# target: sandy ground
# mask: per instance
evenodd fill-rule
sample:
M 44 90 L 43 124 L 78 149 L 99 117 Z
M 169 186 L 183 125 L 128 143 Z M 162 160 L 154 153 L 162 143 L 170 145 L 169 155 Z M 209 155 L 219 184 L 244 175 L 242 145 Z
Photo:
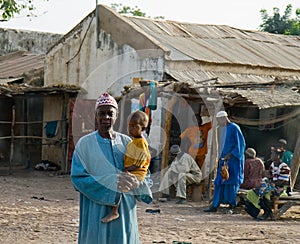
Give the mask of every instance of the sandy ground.
M 0 242 L 6 244 L 27 243 L 76 243 L 78 230 L 78 193 L 73 189 L 68 175 L 57 175 L 51 172 L 29 171 L 21 171 L 9 176 L 0 176 Z M 177 241 L 193 243 L 279 243 L 299 243 L 300 237 L 300 206 L 292 207 L 279 221 L 255 221 L 243 211 L 233 215 L 225 215 L 224 210 L 211 214 L 202 211 L 209 204 L 205 202 L 198 203 L 190 201 L 182 205 L 178 205 L 173 201 L 161 202 L 155 201 L 150 205 L 138 203 L 138 218 L 141 243 L 170 243 Z M 155 214 L 146 212 L 145 209 L 159 209 L 160 213 Z

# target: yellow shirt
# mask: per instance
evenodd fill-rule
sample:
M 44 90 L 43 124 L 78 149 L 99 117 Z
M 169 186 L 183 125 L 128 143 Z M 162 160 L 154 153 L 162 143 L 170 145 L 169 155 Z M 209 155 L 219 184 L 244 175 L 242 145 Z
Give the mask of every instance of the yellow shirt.
M 127 144 L 126 152 L 124 158 L 124 168 L 126 168 L 132 165 L 134 165 L 140 167 L 136 170 L 129 172 L 135 175 L 140 181 L 144 180 L 145 177 L 147 173 L 148 168 L 150 164 L 151 157 L 150 152 L 148 148 L 148 144 L 145 138 L 134 138 L 131 142 Z

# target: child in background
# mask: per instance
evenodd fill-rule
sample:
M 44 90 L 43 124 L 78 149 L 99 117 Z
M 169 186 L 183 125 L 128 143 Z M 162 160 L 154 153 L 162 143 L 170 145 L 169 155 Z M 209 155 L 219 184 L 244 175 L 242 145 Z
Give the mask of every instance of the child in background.
M 151 158 L 150 153 L 146 139 L 142 136 L 142 132 L 147 128 L 148 122 L 148 118 L 147 114 L 139 110 L 134 112 L 130 116 L 128 127 L 128 134 L 132 137 L 132 141 L 127 144 L 126 152 L 124 158 L 124 171 L 135 175 L 139 181 L 143 181 L 146 177 Z M 111 212 L 105 217 L 100 220 L 106 223 L 118 218 L 119 216 L 118 210 L 121 199 L 120 197 L 119 203 L 115 206 L 113 206 Z

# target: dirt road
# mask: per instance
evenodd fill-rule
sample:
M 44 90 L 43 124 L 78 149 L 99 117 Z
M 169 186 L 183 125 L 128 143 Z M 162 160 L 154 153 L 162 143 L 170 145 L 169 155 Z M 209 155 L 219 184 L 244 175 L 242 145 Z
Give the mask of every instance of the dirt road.
M 78 228 L 78 194 L 72 186 L 68 175 L 56 175 L 50 172 L 30 171 L 22 171 L 9 176 L 0 176 L 0 235 L 1 243 L 7 244 L 42 243 L 76 243 Z M 139 230 L 141 243 L 150 243 L 161 242 L 170 243 L 177 241 L 195 243 L 276 243 L 298 243 L 300 239 L 300 207 L 293 207 L 278 221 L 256 221 L 242 211 L 240 214 L 227 215 L 222 211 L 211 214 L 202 212 L 207 202 L 198 203 L 189 201 L 185 205 L 176 205 L 175 200 L 167 202 L 155 202 L 149 205 L 138 203 Z M 160 213 L 149 213 L 144 210 L 148 209 L 159 209 Z

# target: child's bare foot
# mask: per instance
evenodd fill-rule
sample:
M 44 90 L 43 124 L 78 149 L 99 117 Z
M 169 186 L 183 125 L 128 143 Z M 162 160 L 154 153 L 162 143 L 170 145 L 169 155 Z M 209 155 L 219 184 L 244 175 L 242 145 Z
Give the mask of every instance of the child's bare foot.
M 110 214 L 100 220 L 104 223 L 107 223 L 119 218 L 119 214 L 117 213 L 110 213 Z

